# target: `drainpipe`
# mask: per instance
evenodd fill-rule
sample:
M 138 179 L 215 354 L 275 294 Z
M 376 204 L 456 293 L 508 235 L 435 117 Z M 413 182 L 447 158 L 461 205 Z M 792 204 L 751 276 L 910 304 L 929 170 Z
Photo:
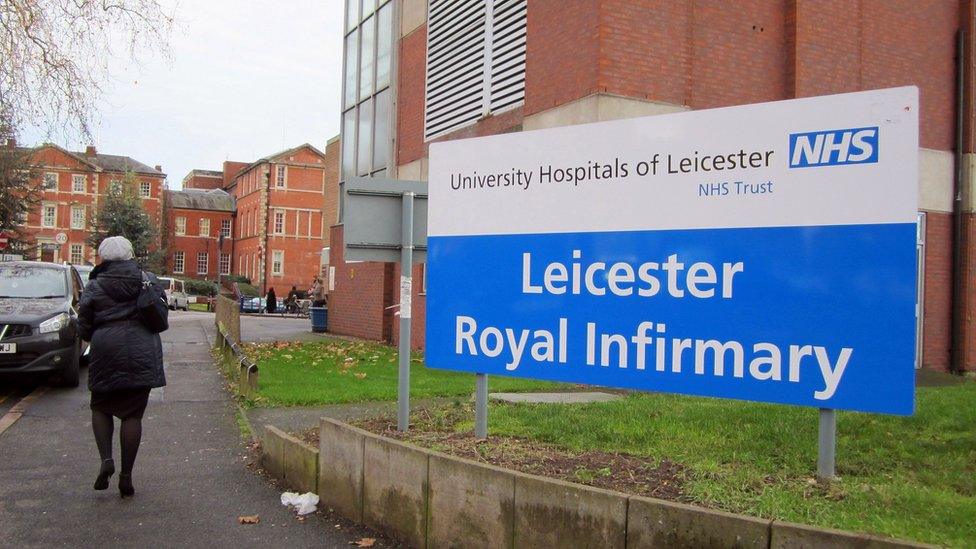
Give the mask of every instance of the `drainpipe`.
M 965 108 L 965 44 L 964 27 L 960 27 L 957 33 L 956 73 L 957 79 L 956 95 L 955 146 L 955 161 L 953 213 L 953 251 L 951 333 L 950 371 L 961 375 L 965 370 L 965 359 L 963 355 L 964 337 L 964 321 L 966 312 L 965 293 L 965 275 L 964 271 L 966 263 L 967 243 L 964 232 L 964 210 L 963 189 L 965 188 L 963 163 L 964 159 L 963 131 Z

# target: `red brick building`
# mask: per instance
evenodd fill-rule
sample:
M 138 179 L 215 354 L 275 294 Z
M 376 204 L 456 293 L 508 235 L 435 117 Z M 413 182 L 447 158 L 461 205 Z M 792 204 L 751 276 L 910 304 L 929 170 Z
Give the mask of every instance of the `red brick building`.
M 311 145 L 305 144 L 260 159 L 246 166 L 235 175 L 226 189 L 236 197 L 236 223 L 233 269 L 251 280 L 263 293 L 273 286 L 279 295 L 285 295 L 293 285 L 306 290 L 315 275 L 321 271 L 322 249 L 326 241 L 326 217 L 323 212 L 326 201 L 326 155 Z M 332 193 L 336 192 L 334 184 L 328 187 Z
M 182 189 L 222 189 L 224 186 L 224 172 L 220 171 L 193 169 L 182 181 Z
M 447 1 L 387 0 L 374 9 L 346 1 L 341 177 L 374 175 L 426 181 L 429 142 L 699 109 L 907 85 L 919 86 L 921 99 L 919 203 L 920 235 L 920 364 L 935 369 L 976 370 L 976 223 L 973 192 L 976 119 L 973 104 L 976 11 L 973 0 L 899 0 L 702 2 L 693 0 L 590 1 L 532 0 Z M 399 331 L 387 308 L 395 303 L 396 269 L 390 265 L 344 264 L 340 253 L 332 253 L 337 285 L 330 304 L 330 331 L 394 342 Z M 423 267 L 416 267 L 413 342 L 414 348 L 424 345 Z M 967 76 L 962 99 L 955 93 L 960 67 Z M 332 242 L 342 242 L 341 224 L 332 227 Z M 964 35 L 965 51 L 957 52 L 957 34 Z M 466 40 L 450 39 L 461 28 Z
M 198 188 L 190 187 L 180 191 L 166 190 L 166 271 L 171 274 L 201 279 L 217 280 L 219 276 L 231 274 L 234 245 L 232 236 L 235 208 L 234 197 L 220 188 Z M 216 181 L 222 181 L 222 176 L 217 176 Z
M 91 145 L 83 152 L 72 152 L 53 144 L 44 144 L 31 150 L 31 162 L 35 165 L 42 189 L 41 201 L 36 210 L 29 212 L 23 226 L 35 242 L 35 259 L 57 262 L 66 261 L 79 264 L 94 263 L 97 250 L 91 248 L 86 242 L 90 234 L 88 229 L 91 218 L 96 213 L 100 202 L 115 185 L 119 185 L 127 172 L 132 172 L 138 180 L 138 191 L 143 207 L 157 227 L 160 222 L 162 193 L 166 175 L 161 170 L 160 166 L 151 167 L 126 156 L 101 154 Z M 62 244 L 57 241 L 60 234 L 67 238 Z M 16 146 L 11 142 L 7 142 L 8 147 Z

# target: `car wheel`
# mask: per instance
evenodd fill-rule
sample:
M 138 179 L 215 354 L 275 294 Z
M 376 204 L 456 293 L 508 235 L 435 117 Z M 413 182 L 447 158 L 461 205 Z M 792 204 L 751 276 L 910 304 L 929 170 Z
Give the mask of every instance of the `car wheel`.
M 75 346 L 74 352 L 68 362 L 64 367 L 60 375 L 60 385 L 67 387 L 78 387 L 80 374 L 79 375 L 81 352 L 81 344 L 79 340 Z

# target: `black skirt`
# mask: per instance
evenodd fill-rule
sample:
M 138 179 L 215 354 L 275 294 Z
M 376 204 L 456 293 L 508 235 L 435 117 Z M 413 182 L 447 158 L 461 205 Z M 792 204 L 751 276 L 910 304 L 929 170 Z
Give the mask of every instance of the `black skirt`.
M 90 406 L 91 410 L 124 419 L 131 418 L 142 418 L 147 405 L 151 388 L 139 388 L 137 389 L 125 389 L 107 392 L 92 392 Z

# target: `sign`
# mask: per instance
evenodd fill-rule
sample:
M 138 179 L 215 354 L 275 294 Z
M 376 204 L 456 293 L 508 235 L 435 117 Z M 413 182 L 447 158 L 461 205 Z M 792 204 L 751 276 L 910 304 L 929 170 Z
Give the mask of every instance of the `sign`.
M 427 183 L 375 178 L 350 178 L 344 185 L 343 215 L 344 261 L 371 261 L 398 262 L 401 258 L 402 226 L 402 198 L 405 193 L 413 193 L 413 262 L 423 262 L 426 258 L 427 241 L 426 237 L 427 217 Z
M 430 199 L 426 361 L 435 368 L 686 394 L 897 414 L 913 413 L 914 380 L 918 118 L 917 87 L 883 90 L 681 113 L 437 143 L 430 145 Z
M 56 234 L 55 238 L 55 242 L 60 245 L 61 245 L 65 244 L 68 240 L 66 233 L 62 232 L 60 232 Z
M 0 261 L 23 261 L 23 254 L 0 254 Z

